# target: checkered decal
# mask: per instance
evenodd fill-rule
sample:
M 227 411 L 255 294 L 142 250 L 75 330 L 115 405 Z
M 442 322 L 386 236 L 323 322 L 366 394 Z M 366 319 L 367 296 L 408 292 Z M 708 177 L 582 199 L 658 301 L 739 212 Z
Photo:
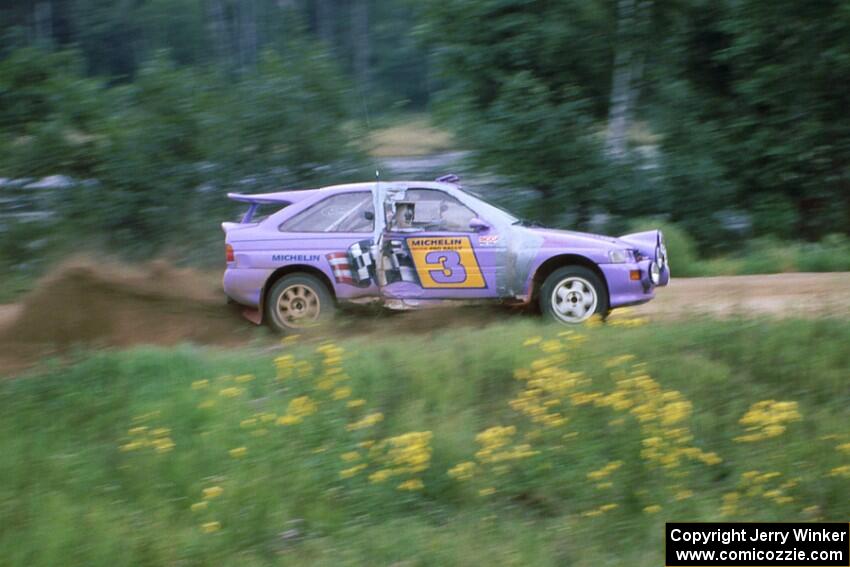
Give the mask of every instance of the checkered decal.
M 360 285 L 368 285 L 372 277 L 374 270 L 374 263 L 370 251 L 371 245 L 371 241 L 365 240 L 354 244 L 350 248 L 348 254 L 351 268 L 353 268 L 353 279 Z
M 372 282 L 375 272 L 374 262 L 371 255 L 371 241 L 365 240 L 353 244 L 347 252 L 335 252 L 327 254 L 326 257 L 331 265 L 336 282 L 365 287 Z

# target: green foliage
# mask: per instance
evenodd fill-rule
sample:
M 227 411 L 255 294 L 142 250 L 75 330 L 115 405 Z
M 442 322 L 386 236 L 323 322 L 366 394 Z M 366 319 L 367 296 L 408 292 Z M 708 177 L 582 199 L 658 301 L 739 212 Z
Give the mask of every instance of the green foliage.
M 524 564 L 656 564 L 661 560 L 663 523 L 685 516 L 701 521 L 841 520 L 847 517 L 848 464 L 845 397 L 850 327 L 844 320 L 695 322 L 637 327 L 610 325 L 573 332 L 533 323 L 492 326 L 482 330 L 448 330 L 435 336 L 428 350 L 416 338 L 398 337 L 379 342 L 351 339 L 334 346 L 289 340 L 275 356 L 249 351 L 210 352 L 187 347 L 78 354 L 75 364 L 47 363 L 26 379 L 0 381 L 0 472 L 5 481 L 0 487 L 0 552 L 9 566 L 78 562 L 89 565 L 302 563 L 338 565 L 408 561 L 439 564 L 520 562 Z M 778 435 L 761 417 L 749 430 L 739 420 L 763 399 L 787 403 L 784 410 L 769 405 L 764 417 L 781 426 Z M 543 419 L 527 394 L 531 379 L 547 396 Z M 746 473 L 779 474 L 770 487 L 747 486 Z M 661 453 L 646 453 L 655 444 L 653 423 L 663 423 Z M 357 429 L 350 426 L 376 411 L 384 418 Z M 422 488 L 398 489 L 411 476 L 422 480 Z M 632 386 L 659 393 L 631 406 L 642 394 Z M 425 453 L 420 438 L 406 433 L 430 432 Z M 456 466 L 476 462 L 468 479 Z M 391 469 L 395 472 L 380 482 L 372 473 Z M 307 395 L 315 405 L 291 404 Z M 348 397 L 336 395 L 338 387 L 351 388 Z M 348 407 L 354 399 L 366 400 L 362 407 Z M 735 506 L 726 505 L 730 494 L 738 494 Z
M 59 173 L 73 176 L 78 182 L 50 206 L 90 240 L 107 235 L 111 246 L 144 255 L 160 249 L 178 230 L 184 237 L 194 234 L 206 239 L 218 234 L 217 224 L 232 211 L 224 193 L 237 189 L 258 191 L 325 183 L 354 175 L 361 156 L 343 125 L 350 115 L 347 92 L 333 62 L 320 49 L 294 39 L 283 54 L 266 52 L 256 70 L 236 80 L 210 69 L 179 67 L 161 53 L 139 70 L 134 83 L 110 87 L 82 76 L 72 54 L 51 54 L 27 49 L 0 63 L 0 122 L 4 124 L 0 161 L 4 174 L 13 177 L 38 177 Z
M 841 234 L 833 234 L 826 237 L 818 243 L 809 243 L 801 245 L 797 263 L 798 270 L 805 272 L 850 272 L 850 238 Z
M 838 234 L 829 235 L 817 243 L 782 241 L 768 236 L 747 241 L 737 253 L 700 259 L 695 269 L 690 275 L 712 276 L 731 275 L 765 274 L 791 272 L 843 272 L 850 271 L 850 242 L 846 236 Z M 680 273 L 674 264 L 674 276 Z
M 666 152 L 675 157 L 677 171 L 701 170 L 700 164 L 708 163 L 715 174 L 707 179 L 710 188 L 688 197 L 698 202 L 713 190 L 716 179 L 729 204 L 754 211 L 756 233 L 811 238 L 831 232 L 847 232 L 850 204 L 843 170 L 850 156 L 846 142 L 850 135 L 847 121 L 840 119 L 848 103 L 848 92 L 832 79 L 850 71 L 849 13 L 843 1 L 827 1 L 813 8 L 789 1 L 771 2 L 748 0 L 742 2 L 684 3 L 673 13 L 679 31 L 666 35 L 662 43 L 666 71 L 658 107 Z M 689 211 L 677 212 L 677 220 L 687 218 Z
M 497 0 L 434 2 L 423 9 L 423 35 L 435 48 L 435 59 L 445 87 L 442 95 L 445 123 L 455 128 L 460 142 L 477 150 L 478 162 L 541 195 L 526 207 L 546 221 L 584 226 L 594 209 L 620 216 L 661 214 L 684 227 L 696 240 L 702 252 L 714 254 L 732 249 L 748 230 L 728 228 L 730 217 L 750 218 L 754 236 L 814 240 L 831 232 L 847 233 L 850 215 L 846 176 L 850 130 L 841 115 L 847 105 L 847 90 L 833 78 L 850 69 L 850 13 L 843 2 L 828 1 L 811 10 L 789 0 L 776 4 L 761 0 L 641 4 L 651 10 L 646 34 L 633 27 L 620 36 L 614 32 L 627 21 L 611 2 L 522 3 Z M 632 71 L 641 71 L 631 92 L 633 112 L 657 133 L 661 151 L 651 158 L 606 159 L 600 148 L 613 87 L 613 61 L 622 54 L 632 56 Z M 570 216 L 559 218 L 556 211 L 566 211 Z
M 524 203 L 524 212 L 553 223 L 565 209 L 581 223 L 587 222 L 593 206 L 598 203 L 613 175 L 607 170 L 595 124 L 605 114 L 610 65 L 610 30 L 607 11 L 597 4 L 582 2 L 549 3 L 530 10 L 496 0 L 432 3 L 423 8 L 425 21 L 421 31 L 426 40 L 439 46 L 435 57 L 446 86 L 439 104 L 445 123 L 458 133 L 463 144 L 475 150 L 478 164 L 541 193 L 538 202 Z

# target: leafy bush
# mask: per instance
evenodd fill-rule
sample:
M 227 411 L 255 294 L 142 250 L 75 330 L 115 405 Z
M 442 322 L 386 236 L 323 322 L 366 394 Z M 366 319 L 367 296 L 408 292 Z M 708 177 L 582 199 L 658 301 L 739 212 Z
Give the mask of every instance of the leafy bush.
M 742 258 L 742 271 L 747 274 L 762 274 L 792 272 L 796 270 L 797 253 L 795 245 L 786 243 L 770 237 L 763 237 L 751 240 L 746 246 L 746 251 Z
M 850 271 L 850 238 L 841 234 L 829 235 L 819 242 L 803 244 L 799 248 L 797 266 L 800 271 L 807 272 L 829 272 Z

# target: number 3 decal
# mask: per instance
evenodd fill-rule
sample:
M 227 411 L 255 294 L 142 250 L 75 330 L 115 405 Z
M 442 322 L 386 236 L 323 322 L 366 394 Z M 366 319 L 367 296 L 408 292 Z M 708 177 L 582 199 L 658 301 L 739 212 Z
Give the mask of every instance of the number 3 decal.
M 458 284 L 463 283 L 466 279 L 466 271 L 461 262 L 459 253 L 454 251 L 432 251 L 425 254 L 425 262 L 429 265 L 439 264 L 442 268 L 428 271 L 434 282 L 441 284 Z
M 407 243 L 423 288 L 485 288 L 486 284 L 481 273 L 480 267 L 473 251 L 469 237 L 460 236 L 458 237 L 430 237 L 408 238 Z

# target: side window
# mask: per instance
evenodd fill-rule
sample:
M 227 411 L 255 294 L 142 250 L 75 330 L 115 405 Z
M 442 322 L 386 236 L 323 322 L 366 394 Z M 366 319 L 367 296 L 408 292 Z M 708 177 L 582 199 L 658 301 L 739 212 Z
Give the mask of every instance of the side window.
M 442 191 L 433 189 L 409 189 L 406 193 L 406 200 L 415 203 L 422 203 L 426 209 L 437 211 L 439 220 L 426 227 L 421 228 L 428 230 L 435 230 L 451 232 L 470 232 L 470 221 L 476 216 L 475 212 L 468 208 L 450 195 Z
M 372 232 L 374 225 L 374 210 L 372 196 L 370 192 L 359 191 L 331 196 L 317 203 L 282 223 L 278 229 L 283 232 L 358 232 L 365 233 Z

